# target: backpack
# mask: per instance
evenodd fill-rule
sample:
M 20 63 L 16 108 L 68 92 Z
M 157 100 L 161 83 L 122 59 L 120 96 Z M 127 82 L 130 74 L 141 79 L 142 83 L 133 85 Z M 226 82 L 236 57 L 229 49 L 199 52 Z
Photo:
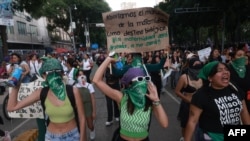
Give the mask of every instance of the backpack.
M 71 104 L 71 105 L 73 108 L 75 116 L 75 118 L 77 125 L 79 133 L 80 133 L 79 122 L 78 114 L 76 104 L 74 95 L 73 90 L 73 86 L 69 85 L 66 85 L 66 92 Z M 45 110 L 46 108 L 44 102 L 45 104 L 45 100 L 47 96 L 49 89 L 49 87 L 46 87 L 42 88 L 40 95 L 41 105 L 43 109 L 44 118 L 46 122 L 46 126 L 48 126 L 50 121 L 48 116 L 45 114 Z

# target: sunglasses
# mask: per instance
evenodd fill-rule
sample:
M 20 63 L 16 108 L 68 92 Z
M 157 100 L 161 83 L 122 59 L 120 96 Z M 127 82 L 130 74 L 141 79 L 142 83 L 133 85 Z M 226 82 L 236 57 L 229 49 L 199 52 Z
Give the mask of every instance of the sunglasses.
M 51 71 L 47 71 L 44 73 L 49 74 L 53 72 L 58 72 L 59 73 L 63 71 L 61 70 L 49 70 Z
M 141 81 L 145 80 L 146 81 L 150 81 L 151 79 L 151 77 L 149 76 L 140 76 L 133 78 L 132 81 Z

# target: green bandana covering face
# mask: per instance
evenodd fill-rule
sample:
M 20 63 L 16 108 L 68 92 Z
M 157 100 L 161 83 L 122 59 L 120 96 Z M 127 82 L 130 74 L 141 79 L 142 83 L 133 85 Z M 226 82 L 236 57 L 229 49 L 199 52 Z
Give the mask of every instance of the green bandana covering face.
M 51 72 L 53 73 L 49 73 L 47 76 L 46 81 L 49 87 L 56 96 L 59 99 L 63 101 L 65 100 L 66 95 L 65 86 L 63 82 L 62 78 L 60 74 L 56 72 Z
M 123 92 L 129 95 L 133 104 L 134 104 L 135 108 L 142 109 L 140 108 L 144 108 L 146 101 L 145 97 L 147 90 L 147 82 L 145 81 L 141 81 L 139 82 L 133 82 L 131 87 L 130 87 L 127 89 L 123 90 Z
M 245 77 L 246 69 L 245 65 L 246 63 L 246 57 L 242 57 L 238 58 L 232 61 L 232 63 L 231 63 L 235 71 L 236 71 L 240 78 L 244 78 Z

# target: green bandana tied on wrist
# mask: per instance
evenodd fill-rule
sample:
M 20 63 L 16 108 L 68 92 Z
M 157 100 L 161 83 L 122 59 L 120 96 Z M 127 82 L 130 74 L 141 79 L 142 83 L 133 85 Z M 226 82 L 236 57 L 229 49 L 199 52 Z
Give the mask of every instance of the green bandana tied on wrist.
M 246 66 L 245 65 L 246 61 L 246 57 L 242 57 L 238 58 L 232 61 L 232 63 L 231 63 L 235 71 L 236 71 L 240 78 L 244 78 L 246 73 Z
M 56 59 L 54 58 L 44 57 L 42 58 L 41 58 L 43 62 L 41 68 L 39 70 L 40 75 L 42 75 L 46 73 L 47 75 L 45 82 L 41 85 L 44 87 L 49 87 L 56 96 L 59 99 L 63 101 L 64 99 L 65 101 L 66 95 L 65 84 L 64 84 L 60 73 L 64 70 L 63 69 L 59 61 Z

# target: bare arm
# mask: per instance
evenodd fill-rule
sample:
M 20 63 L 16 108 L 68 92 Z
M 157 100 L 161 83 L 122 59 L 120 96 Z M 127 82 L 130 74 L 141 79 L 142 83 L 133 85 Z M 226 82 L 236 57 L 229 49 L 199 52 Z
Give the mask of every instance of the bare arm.
M 162 127 L 166 128 L 168 125 L 168 117 L 162 105 L 163 104 L 158 104 L 160 105 L 153 105 L 153 112 L 156 118 L 159 122 Z M 159 99 L 156 87 L 152 82 L 149 82 L 148 85 L 149 94 L 145 95 L 153 102 L 156 102 L 161 100 Z
M 241 112 L 241 117 L 243 124 L 248 125 L 250 125 L 250 115 L 247 109 L 246 104 L 244 99 L 242 102 L 243 108 Z
M 107 85 L 105 81 L 103 81 L 103 77 L 105 72 L 107 68 L 111 62 L 115 61 L 115 59 L 110 57 L 106 57 L 106 58 L 103 63 L 99 66 L 93 78 L 93 83 L 107 96 L 114 100 L 118 103 L 120 103 L 120 102 L 122 98 L 122 93 L 119 91 L 110 87 L 111 86 Z
M 8 105 L 7 106 L 7 110 L 11 112 L 12 111 L 18 110 L 30 105 L 40 100 L 40 96 L 41 88 L 34 91 L 34 92 L 24 99 L 20 101 L 17 101 L 18 95 L 19 87 L 12 87 L 11 90 L 9 97 Z
M 86 123 L 86 121 L 84 111 L 82 100 L 82 98 L 78 89 L 79 88 L 73 87 L 73 90 L 77 107 L 78 116 L 80 125 L 79 124 L 80 132 L 80 140 L 83 141 L 87 141 L 86 132 L 86 127 L 85 129 Z
M 91 94 L 92 108 L 93 108 L 92 115 L 93 121 L 96 117 L 96 107 L 95 94 L 93 93 Z
M 189 117 L 187 125 L 185 129 L 184 140 L 187 141 L 191 141 L 192 139 L 193 134 L 195 130 L 197 124 L 200 116 L 202 112 L 202 109 L 199 108 L 191 104 L 190 106 Z

